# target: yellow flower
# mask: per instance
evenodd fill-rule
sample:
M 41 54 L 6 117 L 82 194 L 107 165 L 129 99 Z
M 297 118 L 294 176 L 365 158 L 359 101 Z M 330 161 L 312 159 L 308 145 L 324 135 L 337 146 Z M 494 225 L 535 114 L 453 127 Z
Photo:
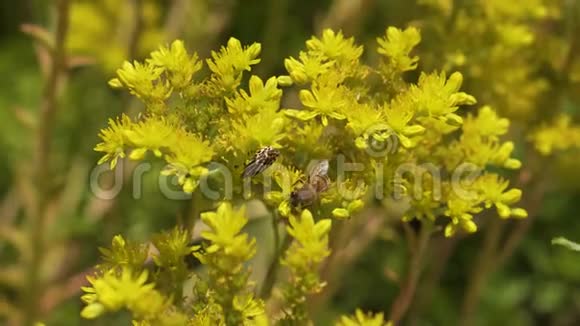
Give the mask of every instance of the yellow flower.
M 549 155 L 556 150 L 564 150 L 572 148 L 580 148 L 580 127 L 572 125 L 570 116 L 566 115 L 559 115 L 551 125 L 543 125 L 532 133 L 529 138 L 534 144 L 537 150 L 543 155 Z
M 120 119 L 118 118 L 115 120 L 109 118 L 109 127 L 100 131 L 99 136 L 103 141 L 95 146 L 94 151 L 103 152 L 107 153 L 98 161 L 98 165 L 110 160 L 110 168 L 112 169 L 116 166 L 118 158 L 125 158 L 125 152 L 128 142 L 126 132 L 131 130 L 132 124 L 128 116 L 123 114 Z
M 451 222 L 446 225 L 445 232 L 445 236 L 448 237 L 452 236 L 459 228 L 469 233 L 473 233 L 477 230 L 477 226 L 473 221 L 473 215 L 482 211 L 481 205 L 481 199 L 477 197 L 471 198 L 462 198 L 457 195 L 451 195 L 447 203 L 447 208 L 444 214 L 450 218 Z
M 152 116 L 146 118 L 138 123 L 133 124 L 133 129 L 125 131 L 128 138 L 135 148 L 131 153 L 129 157 L 134 160 L 138 160 L 142 159 L 148 150 L 152 151 L 156 157 L 161 157 L 162 153 L 161 149 L 165 147 L 171 147 L 175 141 L 175 135 L 179 128 L 171 124 L 164 118 Z
M 460 105 L 471 105 L 476 103 L 476 99 L 472 96 L 463 92 L 458 92 L 461 86 L 463 79 L 461 73 L 455 72 L 447 79 L 444 71 L 439 74 L 435 73 L 429 74 L 421 73 L 418 84 L 410 87 L 410 96 L 417 107 L 417 112 L 428 117 L 442 120 L 451 125 L 460 125 L 464 122 L 461 117 L 454 113 Z
M 151 53 L 151 58 L 146 61 L 152 65 L 160 68 L 169 73 L 169 81 L 172 86 L 177 89 L 182 89 L 189 85 L 191 82 L 193 75 L 202 68 L 203 64 L 198 58 L 197 54 L 195 53 L 190 57 L 185 48 L 183 41 L 177 40 L 172 43 L 170 47 L 160 47 L 158 50 Z
M 234 309 L 240 311 L 243 319 L 243 325 L 249 325 L 256 326 L 256 318 L 260 318 L 261 316 L 265 315 L 264 304 L 263 302 L 255 299 L 250 295 L 246 295 L 242 296 L 235 296 L 233 301 L 233 305 Z
M 334 66 L 335 62 L 333 61 L 328 61 L 325 57 L 318 55 L 310 55 L 301 51 L 299 55 L 299 60 L 292 57 L 285 59 L 284 63 L 285 67 L 293 81 L 298 84 L 303 84 L 318 79 L 318 77 L 325 74 Z
M 389 66 L 394 68 L 397 71 L 402 72 L 416 69 L 419 60 L 419 56 L 409 56 L 410 53 L 416 45 L 420 43 L 421 37 L 419 30 L 413 27 L 410 27 L 404 30 L 393 27 L 387 27 L 384 38 L 376 38 L 379 45 L 377 52 L 385 56 L 388 60 Z
M 506 191 L 510 181 L 501 179 L 497 174 L 486 174 L 477 179 L 474 186 L 482 195 L 487 209 L 493 205 L 496 207 L 498 214 L 501 218 L 507 218 L 511 216 L 519 218 L 527 217 L 527 212 L 521 208 L 512 208 L 509 206 L 516 203 L 521 199 L 522 191 L 519 189 L 514 188 Z
M 325 86 L 320 86 L 316 84 L 312 86 L 312 90 L 301 90 L 299 94 L 301 102 L 302 102 L 305 108 L 304 110 L 297 110 L 287 109 L 283 112 L 288 115 L 303 120 L 310 120 L 320 116 L 324 126 L 328 125 L 328 118 L 332 118 L 338 120 L 344 120 L 346 117 L 343 112 L 348 102 L 345 92 L 340 88 Z
M 489 106 L 484 106 L 479 109 L 477 116 L 469 114 L 462 127 L 464 134 L 468 137 L 473 134 L 491 140 L 498 140 L 500 136 L 505 135 L 509 128 L 510 124 L 508 119 L 499 117 L 495 110 L 494 110 Z
M 126 87 L 131 93 L 141 99 L 148 105 L 158 104 L 158 102 L 163 101 L 171 95 L 172 89 L 162 81 L 160 79 L 163 69 L 148 63 L 140 63 L 136 61 L 132 64 L 126 60 L 120 69 L 117 70 L 118 78 L 115 78 L 109 81 L 109 85 L 116 88 Z
M 284 264 L 296 269 L 308 269 L 312 266 L 319 263 L 331 253 L 328 247 L 328 236 L 332 223 L 330 219 L 323 219 L 315 223 L 312 215 L 309 210 L 303 210 L 299 219 L 292 215 L 289 218 L 289 225 L 287 229 L 288 234 L 296 240 L 288 251 L 286 256 L 283 261 Z
M 255 239 L 248 240 L 248 235 L 244 233 L 240 233 L 248 221 L 246 214 L 245 207 L 242 207 L 235 212 L 230 203 L 222 203 L 218 208 L 216 212 L 206 212 L 201 215 L 202 221 L 208 225 L 211 230 L 202 232 L 202 237 L 212 243 L 205 251 L 211 254 L 221 252 L 230 257 L 235 257 L 239 264 L 255 255 Z
M 179 129 L 175 136 L 175 142 L 168 150 L 169 153 L 164 157 L 169 165 L 162 173 L 164 175 L 177 175 L 179 184 L 183 187 L 183 191 L 187 193 L 192 193 L 196 188 L 199 182 L 199 178 L 209 171 L 201 165 L 208 162 L 213 158 L 214 152 L 209 143 L 192 134 Z
M 356 309 L 354 316 L 342 316 L 340 320 L 336 324 L 336 326 L 392 326 L 392 323 L 387 323 L 384 321 L 384 317 L 382 313 L 374 314 L 365 314 L 361 309 Z
M 283 91 L 277 88 L 278 84 L 276 77 L 272 77 L 267 80 L 265 84 L 263 82 L 258 76 L 252 75 L 249 81 L 249 95 L 245 90 L 240 90 L 238 94 L 233 98 L 227 98 L 225 99 L 229 112 L 233 114 L 253 114 L 258 113 L 264 110 L 270 111 L 274 111 L 278 110 Z
M 208 67 L 213 72 L 212 81 L 225 92 L 230 92 L 239 86 L 243 71 L 251 71 L 251 66 L 261 62 L 257 58 L 261 50 L 261 44 L 255 43 L 248 47 L 242 47 L 240 41 L 234 38 L 229 38 L 226 48 L 222 46 L 219 52 L 211 51 L 212 59 L 207 60 Z
M 242 153 L 246 153 L 265 146 L 272 146 L 276 148 L 281 148 L 280 141 L 286 137 L 284 130 L 287 119 L 281 112 L 277 112 L 273 110 L 263 110 L 254 115 L 244 115 L 240 121 L 234 121 L 232 126 L 234 131 L 224 136 L 228 143 Z
M 386 121 L 392 130 L 397 136 L 399 141 L 404 148 L 409 148 L 413 146 L 413 142 L 408 138 L 421 134 L 425 131 L 424 127 L 418 124 L 413 124 L 409 125 L 414 116 L 414 112 L 410 106 L 410 102 L 403 98 L 397 98 L 391 102 L 391 105 L 383 105 L 383 111 L 386 117 Z
M 267 204 L 277 209 L 280 216 L 285 217 L 289 217 L 293 211 L 290 202 L 290 195 L 296 185 L 303 177 L 302 173 L 298 170 L 286 167 L 278 163 L 274 163 L 270 169 L 265 172 L 270 176 L 273 176 L 275 182 L 278 187 L 278 190 L 273 190 L 264 194 L 264 199 Z
M 81 288 L 87 293 L 82 296 L 82 300 L 88 305 L 81 311 L 81 317 L 89 319 L 93 319 L 101 315 L 106 312 L 114 312 L 126 308 L 133 313 L 136 318 L 143 319 L 154 319 L 166 309 L 169 304 L 169 300 L 163 297 L 159 292 L 154 289 L 155 284 L 151 283 L 147 283 L 147 271 L 143 271 L 135 277 L 130 269 L 124 268 L 120 275 L 110 271 L 99 277 L 87 277 L 92 286 Z
M 323 54 L 327 58 L 339 61 L 353 62 L 359 59 L 363 52 L 363 46 L 354 46 L 354 38 L 345 38 L 341 32 L 336 33 L 330 29 L 324 29 L 321 39 L 313 37 L 306 42 L 307 47 L 311 53 Z

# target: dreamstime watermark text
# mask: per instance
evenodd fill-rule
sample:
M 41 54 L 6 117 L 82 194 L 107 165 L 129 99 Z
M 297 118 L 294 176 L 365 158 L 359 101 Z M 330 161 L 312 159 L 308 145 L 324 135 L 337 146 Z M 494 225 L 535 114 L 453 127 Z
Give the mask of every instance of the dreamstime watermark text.
M 401 199 L 411 194 L 415 200 L 420 200 L 427 189 L 434 200 L 441 199 L 444 180 L 451 187 L 451 191 L 458 197 L 468 200 L 475 196 L 471 186 L 482 172 L 480 167 L 471 163 L 462 163 L 450 172 L 431 163 L 416 164 L 412 163 L 403 163 L 394 168 L 385 168 L 385 162 L 378 161 L 372 166 L 358 162 L 349 162 L 344 155 L 339 155 L 329 161 L 335 172 L 329 176 L 341 198 L 348 201 L 356 198 L 359 190 L 367 185 L 357 175 L 369 180 L 369 174 L 372 181 L 369 189 L 375 199 L 380 200 L 390 197 L 396 200 Z M 176 175 L 163 175 L 148 162 L 140 162 L 127 169 L 125 161 L 119 161 L 115 169 L 110 170 L 108 165 L 99 165 L 92 169 L 89 178 L 89 187 L 92 194 L 101 200 L 111 200 L 120 195 L 124 188 L 129 188 L 133 199 L 137 200 L 144 199 L 146 194 L 156 190 L 164 197 L 171 200 L 189 200 L 192 194 L 184 193 Z M 212 162 L 207 167 L 210 173 L 201 176 L 198 181 L 197 189 L 206 200 L 232 200 L 235 194 L 240 194 L 244 198 L 250 198 L 255 193 L 267 193 L 274 190 L 291 189 L 297 185 L 291 184 L 292 177 L 287 169 L 275 164 L 270 167 L 271 171 L 256 176 L 252 179 L 235 176 L 233 171 L 225 165 L 218 162 Z M 274 179 L 272 175 L 276 175 L 281 184 L 280 187 Z M 348 181 L 357 179 L 359 183 L 353 184 Z M 391 193 L 385 193 L 385 189 L 392 189 Z M 157 182 L 150 182 L 153 178 Z M 401 186 L 406 183 L 406 188 Z

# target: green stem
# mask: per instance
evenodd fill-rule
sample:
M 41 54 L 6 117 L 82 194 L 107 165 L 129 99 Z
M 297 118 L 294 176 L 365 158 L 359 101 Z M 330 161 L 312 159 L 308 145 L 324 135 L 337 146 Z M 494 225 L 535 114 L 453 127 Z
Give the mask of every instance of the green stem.
M 23 297 L 24 319 L 24 325 L 32 325 L 38 320 L 40 309 L 39 305 L 44 286 L 41 281 L 41 271 L 45 249 L 45 228 L 46 212 L 51 191 L 50 172 L 50 159 L 54 122 L 57 109 L 57 99 L 58 87 L 61 77 L 65 70 L 65 44 L 69 21 L 69 0 L 55 0 L 56 26 L 54 48 L 51 54 L 51 66 L 44 86 L 41 104 L 39 123 L 36 138 L 35 176 L 36 192 L 36 204 L 29 221 L 30 225 L 30 235 L 31 251 Z
M 186 23 L 188 15 L 190 11 L 190 7 L 194 1 L 182 0 L 172 0 L 168 10 L 167 18 L 165 22 L 165 33 L 166 41 L 170 42 L 179 37 L 182 33 L 183 27 Z
M 486 232 L 482 250 L 481 250 L 473 269 L 470 274 L 471 277 L 467 285 L 467 289 L 463 301 L 460 317 L 458 325 L 473 325 L 473 317 L 476 312 L 480 297 L 486 281 L 489 275 L 493 270 L 497 249 L 500 242 L 504 224 L 498 217 L 492 217 L 490 224 Z
M 280 243 L 280 239 L 279 220 L 279 215 L 277 210 L 275 210 L 273 215 L 272 218 L 272 227 L 274 239 L 274 247 L 276 253 L 279 249 Z
M 414 250 L 412 250 L 406 279 L 398 295 L 391 306 L 390 321 L 397 325 L 399 322 L 405 315 L 409 308 L 415 294 L 419 277 L 420 277 L 424 258 L 431 234 L 432 228 L 432 222 L 422 222 L 421 228 Z
M 278 61 L 280 49 L 281 40 L 286 29 L 286 22 L 285 24 L 287 10 L 289 5 L 288 0 L 269 1 L 269 12 L 266 24 L 265 32 L 262 38 L 262 44 L 263 54 L 261 63 L 258 67 L 257 74 L 265 76 L 270 75 L 273 68 Z
M 194 234 L 195 223 L 199 220 L 201 213 L 201 209 L 200 204 L 201 206 L 203 200 L 202 195 L 200 189 L 196 189 L 192 194 L 192 197 L 190 201 L 189 214 L 187 214 L 185 218 L 183 227 L 191 233 L 189 234 Z
M 280 265 L 280 259 L 283 254 L 289 247 L 292 241 L 292 237 L 288 235 L 284 236 L 284 240 L 280 247 L 280 236 L 278 227 L 279 219 L 277 211 L 272 218 L 274 237 L 275 249 L 275 253 L 273 258 L 268 268 L 260 293 L 260 297 L 265 300 L 269 298 L 271 295 L 276 279 Z
M 458 17 L 461 10 L 464 5 L 464 0 L 453 0 L 452 9 L 452 10 L 447 21 L 446 22 L 446 30 L 451 33 L 455 27 L 456 22 Z
M 410 319 L 408 324 L 411 326 L 420 324 L 420 319 L 423 314 L 426 307 L 428 307 L 432 300 L 434 292 L 437 288 L 444 273 L 450 258 L 455 250 L 459 237 L 455 237 L 451 238 L 444 238 L 440 240 L 437 250 L 431 255 L 430 267 L 425 276 L 425 280 L 421 282 L 418 292 L 409 313 Z
M 130 4 L 132 8 L 133 14 L 133 25 L 130 31 L 128 42 L 128 57 L 132 59 L 136 58 L 138 54 L 138 47 L 141 36 L 143 29 L 143 22 L 142 11 L 143 5 L 142 0 L 130 0 Z

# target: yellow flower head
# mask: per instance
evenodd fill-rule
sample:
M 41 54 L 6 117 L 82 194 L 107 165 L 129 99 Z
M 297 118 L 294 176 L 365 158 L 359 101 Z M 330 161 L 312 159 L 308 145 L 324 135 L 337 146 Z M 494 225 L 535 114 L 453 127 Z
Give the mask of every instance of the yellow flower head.
M 203 65 L 203 62 L 199 61 L 197 54 L 195 52 L 191 57 L 186 50 L 183 41 L 177 40 L 172 43 L 170 47 L 160 47 L 158 50 L 151 53 L 151 58 L 147 60 L 148 63 L 154 66 L 161 68 L 169 74 L 168 78 L 171 85 L 177 89 L 182 89 L 189 85 L 191 82 L 193 75 L 201 69 Z
M 128 116 L 123 114 L 120 119 L 118 118 L 115 120 L 109 118 L 109 127 L 100 131 L 99 136 L 103 141 L 95 146 L 94 151 L 103 152 L 106 154 L 98 161 L 98 165 L 110 160 L 110 168 L 113 169 L 116 165 L 118 158 L 125 158 L 125 151 L 129 142 L 126 132 L 131 130 L 132 126 L 132 123 Z
M 372 314 L 365 314 L 361 309 L 357 309 L 354 315 L 350 316 L 342 316 L 335 326 L 392 326 L 392 323 L 385 322 L 384 317 L 382 313 Z
M 514 217 L 519 218 L 527 217 L 527 212 L 521 208 L 511 208 L 510 205 L 517 203 L 520 199 L 522 194 L 522 190 L 514 188 L 506 191 L 510 181 L 501 179 L 497 174 L 488 173 L 480 177 L 475 184 L 475 188 L 479 190 L 483 197 L 486 207 L 488 208 L 493 204 L 497 209 L 498 215 L 502 218 Z
M 175 135 L 174 144 L 168 150 L 169 153 L 164 157 L 169 165 L 162 173 L 165 175 L 174 175 L 178 177 L 179 184 L 182 185 L 184 192 L 191 193 L 194 191 L 198 184 L 200 177 L 209 171 L 201 165 L 210 161 L 214 155 L 213 149 L 208 142 L 203 140 L 197 136 L 183 130 L 179 130 Z
M 337 34 L 330 29 L 324 29 L 321 39 L 314 37 L 307 41 L 306 45 L 310 53 L 321 54 L 330 59 L 339 61 L 350 62 L 356 62 L 363 53 L 363 46 L 355 46 L 354 42 L 354 38 L 345 38 L 340 30 Z
M 307 270 L 319 263 L 331 253 L 328 247 L 328 235 L 332 223 L 330 219 L 323 219 L 315 223 L 312 215 L 309 210 L 303 210 L 300 217 L 290 216 L 289 221 L 289 225 L 287 229 L 288 234 L 296 240 L 288 251 L 282 263 L 298 270 L 304 269 Z
M 127 138 L 135 148 L 130 154 L 130 158 L 134 160 L 138 160 L 142 159 L 148 150 L 152 151 L 156 157 L 162 157 L 162 148 L 170 147 L 174 144 L 178 127 L 169 123 L 167 120 L 161 117 L 152 116 L 146 118 L 138 123 L 134 123 L 132 128 L 126 131 Z
M 218 208 L 216 212 L 209 212 L 203 213 L 201 217 L 203 222 L 209 226 L 210 230 L 202 232 L 202 237 L 212 243 L 205 251 L 211 254 L 221 252 L 229 257 L 233 257 L 236 263 L 240 264 L 252 257 L 255 253 L 255 239 L 248 240 L 248 235 L 241 232 L 247 221 L 245 206 L 235 211 L 229 203 L 222 203 Z
M 93 319 L 101 315 L 106 312 L 114 312 L 126 307 L 137 319 L 153 320 L 167 308 L 169 304 L 169 300 L 161 295 L 158 291 L 154 289 L 155 284 L 147 282 L 148 275 L 145 270 L 136 276 L 130 269 L 124 268 L 120 274 L 110 271 L 99 277 L 87 277 L 92 286 L 82 288 L 87 293 L 82 296 L 82 300 L 88 305 L 81 311 L 81 316 L 88 319 Z
M 419 56 L 410 56 L 410 53 L 416 45 L 420 43 L 421 39 L 421 36 L 418 29 L 411 27 L 403 30 L 393 27 L 387 27 L 384 38 L 376 38 L 379 45 L 378 52 L 387 58 L 388 62 L 388 66 L 399 72 L 402 72 L 416 69 L 419 60 Z

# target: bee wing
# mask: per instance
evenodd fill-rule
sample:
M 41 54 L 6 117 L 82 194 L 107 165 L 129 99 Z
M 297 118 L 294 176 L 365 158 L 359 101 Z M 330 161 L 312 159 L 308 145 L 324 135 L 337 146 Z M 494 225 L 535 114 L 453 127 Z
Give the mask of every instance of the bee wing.
M 328 160 L 320 160 L 317 164 L 312 167 L 309 174 L 309 179 L 313 179 L 316 177 L 322 176 L 326 176 L 328 172 L 329 166 L 329 164 Z
M 324 192 L 329 188 L 330 181 L 328 177 L 329 176 L 323 175 L 325 176 L 319 176 L 316 181 L 316 188 L 319 193 Z

